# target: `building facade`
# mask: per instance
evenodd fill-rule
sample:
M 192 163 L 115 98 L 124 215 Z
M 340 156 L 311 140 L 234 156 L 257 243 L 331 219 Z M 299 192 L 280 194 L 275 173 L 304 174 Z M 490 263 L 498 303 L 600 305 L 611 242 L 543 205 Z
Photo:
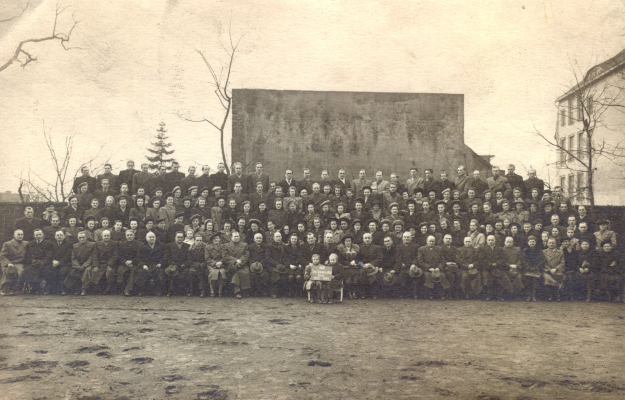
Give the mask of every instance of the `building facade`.
M 296 179 L 300 179 L 304 168 L 310 168 L 312 178 L 318 178 L 322 170 L 328 170 L 331 178 L 335 179 L 340 168 L 346 169 L 347 179 L 356 179 L 360 169 L 366 169 L 368 178 L 372 179 L 377 170 L 383 170 L 385 180 L 395 171 L 404 182 L 408 177 L 410 167 L 417 167 L 421 177 L 425 168 L 432 168 L 437 179 L 441 171 L 446 171 L 450 179 L 454 180 L 456 167 L 463 163 L 470 171 L 478 169 L 485 172 L 490 169 L 490 163 L 464 144 L 464 96 L 459 94 L 389 93 L 297 91 L 234 89 L 233 95 L 232 138 L 232 160 L 241 162 L 249 173 L 253 171 L 255 162 L 263 162 L 264 170 L 274 179 L 281 179 L 286 169 L 292 169 Z
M 592 186 L 596 205 L 625 205 L 625 69 L 625 49 L 614 57 L 591 68 L 579 83 L 556 100 L 558 111 L 558 119 L 555 136 L 558 147 L 556 183 L 573 204 L 589 204 L 589 168 L 593 170 Z M 588 160 L 592 153 L 592 163 Z

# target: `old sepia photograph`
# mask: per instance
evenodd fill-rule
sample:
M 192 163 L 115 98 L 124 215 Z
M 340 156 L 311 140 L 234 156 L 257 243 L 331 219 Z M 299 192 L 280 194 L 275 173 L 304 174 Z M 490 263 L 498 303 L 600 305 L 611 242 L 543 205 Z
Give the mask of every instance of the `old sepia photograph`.
M 478 400 L 625 399 L 625 0 L 439 0 L 0 0 L 0 398 L 9 400 L 458 399 Z

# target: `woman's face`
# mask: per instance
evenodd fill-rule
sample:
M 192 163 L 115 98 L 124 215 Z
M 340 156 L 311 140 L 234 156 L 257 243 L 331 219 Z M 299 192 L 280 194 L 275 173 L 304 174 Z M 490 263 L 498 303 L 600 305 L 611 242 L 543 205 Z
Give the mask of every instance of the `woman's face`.
M 212 222 L 208 222 L 206 225 L 206 227 L 205 227 L 207 231 L 212 231 L 213 229 L 213 224 Z
M 294 235 L 293 234 L 290 238 L 290 242 L 293 246 L 294 245 L 298 243 L 298 237 Z

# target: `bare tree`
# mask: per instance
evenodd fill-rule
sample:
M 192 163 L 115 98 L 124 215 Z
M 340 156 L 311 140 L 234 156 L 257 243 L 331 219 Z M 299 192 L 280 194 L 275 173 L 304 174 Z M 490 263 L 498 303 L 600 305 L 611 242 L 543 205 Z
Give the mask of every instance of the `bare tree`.
M 25 200 L 24 190 L 30 201 L 47 201 L 62 202 L 67 200 L 71 193 L 73 181 L 80 171 L 83 166 L 88 166 L 93 170 L 93 163 L 98 157 L 104 148 L 103 144 L 96 154 L 76 167 L 72 161 L 74 146 L 75 132 L 69 134 L 64 137 L 63 146 L 59 149 L 55 144 L 51 131 L 46 131 L 45 120 L 43 123 L 43 134 L 49 156 L 49 160 L 52 168 L 46 168 L 41 162 L 38 166 L 38 171 L 33 170 L 29 164 L 26 176 L 20 174 L 18 192 L 23 203 Z M 41 174 L 42 170 L 54 172 L 51 176 Z
M 557 104 L 560 125 L 565 124 L 561 118 L 570 118 L 572 123 L 576 123 L 574 135 L 580 142 L 575 149 L 567 145 L 567 141 L 560 138 L 558 132 L 552 137 L 540 132 L 534 125 L 534 133 L 548 144 L 550 148 L 557 150 L 559 156 L 555 164 L 558 169 L 565 169 L 573 173 L 581 173 L 586 174 L 586 185 L 577 185 L 573 194 L 579 199 L 587 200 L 594 212 L 595 200 L 594 184 L 598 161 L 604 159 L 622 168 L 625 164 L 625 138 L 621 127 L 610 122 L 606 116 L 607 111 L 625 112 L 625 75 L 621 72 L 616 72 L 617 76 L 613 79 L 606 79 L 605 73 L 609 71 L 604 65 L 612 60 L 589 69 L 586 73 L 582 73 L 577 63 L 571 63 L 571 68 L 575 81 L 573 86 L 559 100 L 571 99 L 575 105 L 569 108 L 569 117 L 562 110 L 562 105 Z M 613 132 L 608 135 L 599 133 Z
M 228 174 L 230 173 L 229 163 L 227 161 L 225 149 L 224 135 L 227 122 L 230 116 L 232 104 L 232 92 L 230 86 L 230 78 L 235 55 L 242 36 L 234 43 L 231 31 L 229 31 L 229 48 L 226 48 L 222 43 L 222 47 L 228 55 L 228 60 L 227 67 L 221 67 L 218 73 L 208 60 L 205 55 L 201 50 L 196 50 L 201 57 L 204 63 L 208 69 L 215 88 L 214 92 L 224 110 L 221 120 L 217 119 L 211 119 L 204 117 L 196 119 L 181 117 L 190 122 L 206 122 L 219 131 L 220 135 L 220 140 L 222 159 Z
M 37 57 L 32 54 L 24 47 L 32 43 L 37 43 L 49 41 L 59 41 L 65 50 L 70 50 L 78 47 L 69 47 L 68 43 L 75 28 L 78 23 L 74 17 L 74 12 L 72 15 L 73 24 L 66 33 L 60 32 L 57 30 L 57 26 L 59 18 L 70 6 L 62 7 L 57 4 L 54 21 L 51 33 L 49 36 L 25 39 L 19 42 L 11 58 L 1 65 L 0 66 L 0 72 L 6 69 L 15 62 L 18 62 L 23 69 L 31 62 L 37 61 Z M 29 5 L 28 2 L 20 15 L 8 19 L 0 22 L 6 22 L 20 17 Z

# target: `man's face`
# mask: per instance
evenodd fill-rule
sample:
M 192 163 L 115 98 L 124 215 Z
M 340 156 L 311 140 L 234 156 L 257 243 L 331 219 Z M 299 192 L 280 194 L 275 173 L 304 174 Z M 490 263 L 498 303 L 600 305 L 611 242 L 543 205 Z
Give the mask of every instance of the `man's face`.
M 333 236 L 331 233 L 324 235 L 324 243 L 326 244 L 330 244 L 332 240 Z
M 196 167 L 192 166 L 188 168 L 189 175 L 193 176 L 196 172 Z
M 395 184 L 391 184 L 389 187 L 389 189 L 391 193 L 395 193 L 397 190 L 397 186 Z
M 156 238 L 155 234 L 151 233 L 148 233 L 146 239 L 149 244 L 152 245 L 156 242 Z
M 548 248 L 554 250 L 556 246 L 556 240 L 552 238 L 551 238 L 549 239 L 548 240 Z
M 586 251 L 590 248 L 590 246 L 589 242 L 585 241 L 582 241 L 580 245 L 583 250 Z
M 238 176 L 239 175 L 242 173 L 242 169 L 241 165 L 236 165 L 235 168 L 235 172 Z
M 466 168 L 462 167 L 461 167 L 457 169 L 457 172 L 459 176 L 463 176 L 466 175 Z
M 60 224 L 60 219 L 57 217 L 53 217 L 51 220 L 51 225 L 56 227 L 57 226 Z
M 343 180 L 345 177 L 345 171 L 340 170 L 338 174 L 339 179 Z
M 372 242 L 372 235 L 369 233 L 363 235 L 363 241 L 366 245 L 370 245 Z
M 497 169 L 496 167 L 492 169 L 492 172 L 494 177 L 498 177 L 500 172 L 498 167 Z
M 263 168 L 262 164 L 256 164 L 255 169 L 257 173 L 257 174 L 261 174 L 263 170 Z
M 407 245 L 408 244 L 411 242 L 412 238 L 411 234 L 408 232 L 404 232 L 402 236 L 402 242 Z
M 529 173 L 528 174 L 529 178 L 536 178 L 536 172 L 532 170 L 531 170 L 527 172 Z
M 86 235 L 84 234 L 78 234 L 78 239 L 79 243 L 84 244 L 86 241 Z
M 554 226 L 559 224 L 559 216 L 557 214 L 553 214 L 551 217 L 551 222 Z
M 261 244 L 263 239 L 262 234 L 258 233 L 254 235 L 254 242 L 258 245 L 260 245 Z
M 236 182 L 234 188 L 235 192 L 240 193 L 242 191 L 242 187 L 240 182 Z
M 110 231 L 106 230 L 104 232 L 103 230 L 102 237 L 103 241 L 107 242 L 110 241 L 111 235 L 110 236 Z M 152 236 L 154 236 L 153 233 Z
M 528 240 L 528 245 L 532 248 L 534 248 L 536 245 L 536 240 L 533 238 Z
M 165 175 L 167 171 L 167 170 L 165 166 L 161 166 L 159 170 L 159 172 L 161 175 Z
M 321 176 L 322 180 L 327 180 L 329 176 L 327 171 L 322 171 Z
M 275 232 L 273 238 L 275 243 L 280 243 L 282 240 L 282 236 L 280 232 Z
M 377 172 L 376 175 L 376 180 L 378 181 L 382 181 L 383 177 L 382 173 L 381 172 Z
M 59 242 L 63 241 L 65 237 L 64 233 L 61 231 L 57 231 L 55 234 L 55 239 Z
M 43 239 L 44 235 L 42 231 L 40 230 L 34 232 L 34 238 L 38 241 L 44 240 Z
M 513 174 L 515 170 L 515 167 L 513 165 L 509 165 L 507 170 L 508 172 L 508 174 Z
M 429 210 L 429 202 L 425 201 L 422 204 L 422 205 L 424 212 L 428 212 Z
M 363 179 L 365 178 L 366 172 L 364 170 L 360 170 L 362 171 L 359 171 L 359 176 L 362 180 Z
M 146 164 L 142 164 L 141 168 L 142 172 L 147 173 L 149 169 L 149 166 Z
M 184 237 L 182 233 L 177 233 L 175 237 L 175 242 L 178 244 L 182 243 L 184 241 Z
M 489 235 L 487 239 L 487 242 L 488 246 L 493 247 L 495 245 L 496 241 L 495 237 L 493 235 Z
M 303 173 L 304 178 L 308 180 L 310 177 L 310 171 L 308 170 L 304 170 Z
M 126 240 L 128 241 L 132 241 L 134 238 L 134 232 L 131 230 L 127 230 L 125 234 Z
M 371 222 L 370 224 L 369 222 L 369 228 L 370 232 L 375 232 L 377 228 L 377 224 L 375 222 Z
M 434 236 L 429 236 L 426 241 L 427 246 L 431 248 L 435 245 L 435 240 Z
M 425 169 L 424 174 L 427 180 L 431 179 L 432 175 L 432 172 L 430 170 L 426 170 Z
M 476 171 L 473 172 L 473 176 L 476 180 L 477 179 L 480 177 L 480 172 L 476 170 Z
M 507 237 L 504 242 L 504 246 L 508 248 L 514 247 L 513 246 L 513 238 L 509 237 Z
M 443 243 L 448 246 L 451 245 L 452 241 L 452 239 L 451 235 L 447 234 L 446 234 L 443 239 Z
M 413 179 L 416 178 L 417 174 L 417 170 L 413 169 L 411 169 L 410 172 L 411 179 L 412 177 Z
M 443 212 L 444 214 L 445 209 L 445 205 L 441 204 L 440 203 L 437 207 L 438 212 L 442 214 Z
M 470 225 L 470 230 L 473 231 L 477 230 L 477 224 L 475 222 L 471 222 Z
M 135 165 L 133 161 L 128 161 L 127 164 L 127 169 L 131 170 L 134 169 Z
M 89 176 L 89 169 L 87 167 L 83 167 L 81 170 L 81 171 L 84 177 L 85 176 Z
M 588 225 L 584 222 L 585 223 L 581 223 L 578 228 L 579 228 L 580 232 L 582 233 L 586 233 L 588 229 Z
M 240 240 L 240 235 L 238 231 L 234 231 L 232 235 L 232 240 L 234 243 L 238 243 Z
M 467 237 L 466 236 L 463 240 L 464 247 L 468 247 L 467 248 L 471 247 L 471 239 Z
M 225 165 L 223 163 L 219 163 L 218 166 L 218 171 L 220 172 L 224 172 L 225 170 Z
M 32 208 L 28 207 L 29 208 L 26 208 L 24 213 L 26 217 L 26 218 L 30 219 L 33 218 L 34 212 Z
M 173 163 L 172 166 L 172 170 L 176 172 L 178 171 L 180 166 L 179 165 L 178 163 Z
M 110 174 L 112 169 L 110 165 L 106 165 L 104 168 L 104 170 L 106 174 Z
M 385 247 L 390 248 L 392 245 L 392 240 L 389 236 L 385 237 L 383 242 L 385 246 Z
M 442 181 L 445 181 L 447 179 L 447 175 L 446 172 L 441 172 L 440 176 Z

